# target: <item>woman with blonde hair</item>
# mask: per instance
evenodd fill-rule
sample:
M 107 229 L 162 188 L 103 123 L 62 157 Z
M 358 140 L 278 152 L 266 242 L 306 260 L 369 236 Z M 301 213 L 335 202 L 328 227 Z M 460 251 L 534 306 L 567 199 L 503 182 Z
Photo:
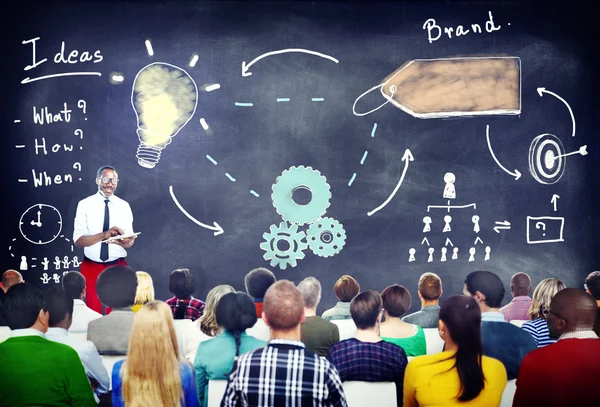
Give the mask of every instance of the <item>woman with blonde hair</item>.
M 112 406 L 117 407 L 143 407 L 150 406 L 173 407 L 198 407 L 198 401 L 193 369 L 187 362 L 181 359 L 179 351 L 170 307 L 161 301 L 151 301 L 143 306 L 135 316 L 129 342 L 129 348 L 126 360 L 119 361 L 113 366 L 112 377 Z
M 549 331 L 546 321 L 546 317 L 548 313 L 550 304 L 552 299 L 557 292 L 567 287 L 561 280 L 553 278 L 543 279 L 538 285 L 533 292 L 531 305 L 528 311 L 528 315 L 531 320 L 524 323 L 522 328 L 533 336 L 539 348 L 555 343 L 556 339 L 550 338 Z
M 135 300 L 132 309 L 134 312 L 138 312 L 142 307 L 145 304 L 155 299 L 155 295 L 152 277 L 146 272 L 142 271 L 137 271 L 136 274 L 138 281 Z
M 206 304 L 203 315 L 192 323 L 183 334 L 183 354 L 189 362 L 194 363 L 198 346 L 202 342 L 217 336 L 221 333 L 216 317 L 216 308 L 219 301 L 225 294 L 235 292 L 235 289 L 229 285 L 219 285 L 210 290 L 206 298 Z

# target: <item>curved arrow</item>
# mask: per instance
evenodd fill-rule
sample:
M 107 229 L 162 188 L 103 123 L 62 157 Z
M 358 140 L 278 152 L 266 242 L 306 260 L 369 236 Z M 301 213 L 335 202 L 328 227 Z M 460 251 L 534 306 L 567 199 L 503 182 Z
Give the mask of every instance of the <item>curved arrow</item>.
M 379 206 L 373 210 L 367 213 L 368 216 L 372 216 L 372 215 L 380 210 L 388 204 L 396 194 L 402 183 L 406 174 L 410 161 L 414 161 L 414 157 L 409 149 L 406 149 L 404 154 L 401 160 L 405 162 L 405 166 L 402 173 L 399 181 L 395 188 L 391 194 L 386 200 L 386 201 Z
M 304 53 L 314 55 L 323 58 L 328 59 L 336 63 L 340 63 L 337 59 L 325 54 L 309 50 L 297 48 L 289 48 L 291 49 L 286 49 L 268 52 L 259 56 L 255 58 L 247 65 L 245 61 L 242 62 L 242 76 L 246 77 L 252 75 L 252 72 L 248 72 L 248 69 L 259 60 L 269 56 L 281 54 L 286 53 Z
M 182 212 L 183 214 L 195 223 L 202 227 L 210 230 L 215 231 L 214 236 L 221 235 L 224 231 L 215 221 L 213 226 L 207 225 L 199 221 L 189 214 L 180 204 L 174 194 L 172 186 L 169 186 L 169 191 L 173 200 L 177 206 Z
M 569 104 L 561 97 L 553 92 L 547 90 L 543 87 L 538 87 L 537 91 L 540 97 L 542 97 L 544 92 L 545 93 L 549 94 L 555 97 L 564 103 L 568 109 L 572 120 L 572 137 L 575 137 L 576 129 L 576 124 L 573 112 Z
M 507 169 L 501 164 L 500 163 L 496 157 L 492 149 L 489 134 L 489 125 L 487 125 L 486 128 L 486 137 L 489 150 L 492 156 L 492 157 L 501 169 L 512 176 L 514 176 L 517 181 L 521 176 L 522 175 L 519 171 L 515 169 L 514 172 L 511 172 Z

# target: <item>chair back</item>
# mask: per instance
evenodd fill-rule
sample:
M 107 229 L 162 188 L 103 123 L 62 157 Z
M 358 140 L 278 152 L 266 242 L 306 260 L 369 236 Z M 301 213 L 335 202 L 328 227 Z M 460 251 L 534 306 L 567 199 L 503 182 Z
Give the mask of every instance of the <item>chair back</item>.
M 525 320 L 511 320 L 510 323 L 520 328 L 521 328 L 524 323 L 528 321 Z
M 343 340 L 355 337 L 357 331 L 357 327 L 352 319 L 335 320 L 330 320 L 330 322 L 338 326 L 340 338 L 340 340 Z
M 0 326 L 0 343 L 11 337 L 11 329 L 7 326 Z
M 442 352 L 444 344 L 445 344 L 439 335 L 438 329 L 434 328 L 425 328 L 424 331 L 426 342 L 426 354 L 433 354 L 437 353 Z
M 209 380 L 208 390 L 207 405 L 209 407 L 220 407 L 222 399 L 226 389 L 227 384 L 228 380 L 216 380 L 212 379 L 214 380 Z
M 513 400 L 516 390 L 516 379 L 512 379 L 514 380 L 508 380 L 505 389 L 504 389 L 500 405 L 500 407 L 511 407 L 513 404 Z
M 124 360 L 126 356 L 124 355 L 101 355 L 102 362 L 107 371 L 109 379 L 109 390 L 112 390 L 112 376 L 113 368 L 114 364 L 121 360 Z
M 397 407 L 396 386 L 394 382 L 375 382 L 353 381 L 347 381 L 343 383 L 343 387 L 347 402 L 348 407 L 363 407 L 367 406 L 388 407 Z M 402 405 L 402 399 L 398 403 Z
M 246 330 L 246 334 L 267 342 L 270 340 L 270 329 L 263 320 L 262 318 L 258 318 L 254 326 Z

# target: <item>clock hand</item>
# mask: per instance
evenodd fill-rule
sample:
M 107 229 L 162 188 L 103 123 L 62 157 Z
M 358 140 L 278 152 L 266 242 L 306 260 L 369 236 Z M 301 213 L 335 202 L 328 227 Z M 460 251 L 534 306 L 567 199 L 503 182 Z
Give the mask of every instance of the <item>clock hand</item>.
M 38 217 L 37 226 L 40 227 L 42 226 L 41 219 L 41 211 L 38 211 L 37 213 Z

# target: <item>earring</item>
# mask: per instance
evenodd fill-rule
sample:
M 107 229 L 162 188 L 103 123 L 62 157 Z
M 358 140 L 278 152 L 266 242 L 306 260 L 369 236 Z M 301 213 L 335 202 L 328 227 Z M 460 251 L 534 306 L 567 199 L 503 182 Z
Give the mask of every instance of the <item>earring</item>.
M 440 337 L 444 335 L 444 331 L 443 330 L 439 330 L 439 335 Z

